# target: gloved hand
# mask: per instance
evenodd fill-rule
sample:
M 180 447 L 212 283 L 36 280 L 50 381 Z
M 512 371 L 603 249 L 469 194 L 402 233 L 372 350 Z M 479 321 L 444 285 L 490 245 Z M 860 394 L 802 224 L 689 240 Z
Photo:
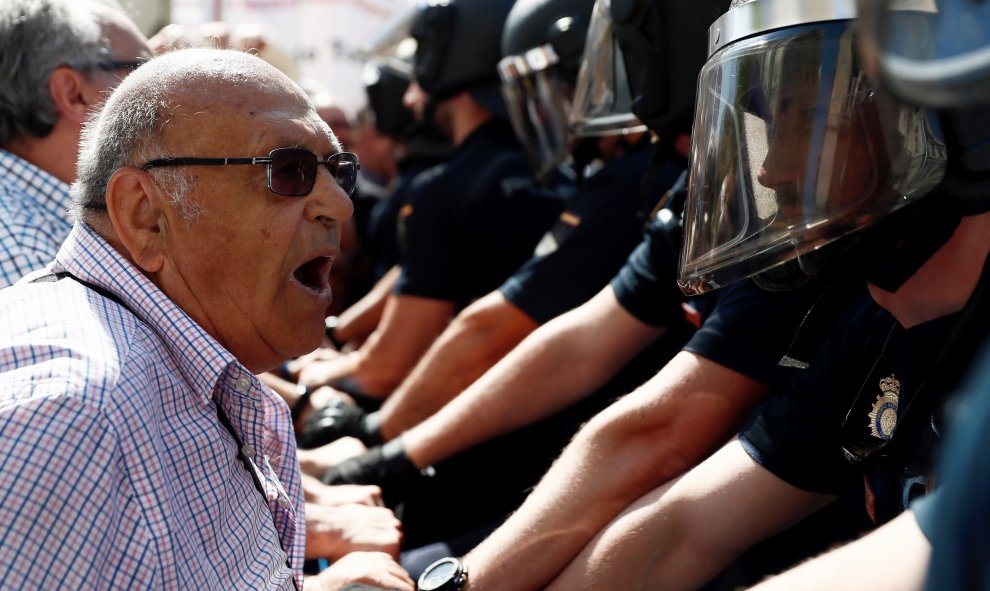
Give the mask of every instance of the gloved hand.
M 400 437 L 381 446 L 370 449 L 363 454 L 349 459 L 327 471 L 321 479 L 325 484 L 374 484 L 389 492 L 401 491 L 419 477 L 432 475 L 432 468 L 420 470 L 410 460 L 406 454 Z
M 346 436 L 356 437 L 369 447 L 383 444 L 381 432 L 381 420 L 379 412 L 369 413 L 360 407 L 335 397 L 328 405 L 312 412 L 306 421 L 301 432 L 297 438 L 297 446 L 304 449 L 319 447 Z

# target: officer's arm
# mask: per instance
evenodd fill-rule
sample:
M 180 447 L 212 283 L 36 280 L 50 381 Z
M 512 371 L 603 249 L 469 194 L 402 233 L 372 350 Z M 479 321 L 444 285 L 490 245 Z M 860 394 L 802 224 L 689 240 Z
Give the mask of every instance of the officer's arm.
M 416 425 L 434 413 L 488 370 L 540 325 L 510 302 L 498 291 L 494 291 L 471 305 L 458 315 L 423 357 L 409 376 L 395 391 L 381 408 L 382 434 L 387 441 Z
M 587 303 L 539 328 L 477 381 L 434 415 L 402 436 L 406 451 L 413 463 L 421 467 L 437 462 L 489 439 L 534 422 L 572 404 L 598 388 L 635 355 L 660 334 L 661 330 L 641 322 L 620 306 L 609 286 Z
M 448 323 L 454 310 L 454 303 L 450 301 L 404 295 L 390 295 L 387 300 L 381 321 L 376 329 L 358 350 L 324 362 L 313 362 L 300 371 L 300 382 L 310 386 L 330 384 L 338 386 L 348 391 L 356 390 L 371 397 L 386 397 L 404 379 L 422 355 Z M 350 386 L 344 387 L 339 381 L 347 379 Z
M 697 588 L 717 574 L 736 557 L 755 543 L 793 524 L 832 501 L 834 497 L 801 490 L 781 480 L 755 462 L 736 439 L 672 484 L 656 489 L 635 502 L 593 539 L 548 589 L 678 589 Z
M 822 590 L 907 591 L 922 588 L 928 568 L 931 552 L 931 545 L 920 528 L 913 512 L 906 511 L 899 516 L 861 539 L 831 551 L 768 580 L 755 587 L 753 591 L 785 591 L 795 589 L 810 591 Z
M 401 273 L 401 267 L 395 266 L 386 273 L 372 288 L 364 297 L 350 306 L 340 314 L 334 332 L 334 339 L 340 343 L 361 342 L 375 330 L 381 320 L 387 299 L 392 292 L 396 282 Z
M 592 419 L 577 435 L 519 510 L 501 527 L 467 556 L 472 581 L 478 581 L 477 589 L 541 589 L 558 575 L 602 528 L 643 495 L 689 469 L 732 436 L 753 407 L 770 389 L 765 385 L 694 354 L 681 351 L 654 378 Z

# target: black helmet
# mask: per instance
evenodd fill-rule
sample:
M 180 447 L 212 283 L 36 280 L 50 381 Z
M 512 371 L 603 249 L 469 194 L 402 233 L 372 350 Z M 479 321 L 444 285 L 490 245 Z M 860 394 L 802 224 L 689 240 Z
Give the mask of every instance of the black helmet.
M 414 123 L 413 114 L 401 104 L 403 96 L 410 83 L 409 77 L 383 60 L 373 60 L 366 64 L 362 81 L 364 85 L 369 107 L 374 113 L 376 127 L 380 133 L 402 140 Z
M 594 0 L 518 0 L 508 15 L 503 31 L 502 44 L 502 53 L 504 57 L 525 55 L 528 50 L 548 45 L 557 57 L 558 71 L 572 86 L 576 80 L 582 57 Z
M 463 91 L 470 91 L 476 100 L 491 111 L 500 112 L 505 108 L 491 102 L 493 97 L 499 103 L 497 63 L 501 57 L 501 39 L 502 27 L 514 0 L 426 0 L 417 6 L 410 32 L 418 43 L 413 62 L 416 81 L 436 101 L 441 101 Z
M 981 0 L 930 0 L 923 2 L 900 0 L 861 0 L 859 4 L 864 56 L 872 65 L 877 66 L 883 82 L 896 94 L 908 100 L 939 108 L 983 105 L 990 101 L 990 4 Z
M 862 0 L 860 4 L 861 46 L 866 62 L 878 73 L 882 84 L 892 92 L 907 101 L 938 109 L 949 150 L 947 173 L 939 192 L 942 199 L 964 213 L 979 213 L 990 210 L 990 4 L 982 0 L 930 0 L 921 4 L 904 0 Z
M 503 32 L 502 47 L 504 56 L 497 67 L 502 80 L 502 91 L 515 132 L 526 150 L 537 181 L 544 181 L 570 154 L 571 134 L 568 122 L 572 93 L 580 64 L 594 0 L 519 0 L 508 15 Z
M 662 140 L 690 130 L 698 74 L 707 57 L 707 31 L 709 26 L 726 8 L 729 0 L 599 0 L 589 34 L 585 56 L 586 66 L 575 97 L 574 123 L 578 130 L 599 134 L 615 133 L 645 124 L 660 134 Z

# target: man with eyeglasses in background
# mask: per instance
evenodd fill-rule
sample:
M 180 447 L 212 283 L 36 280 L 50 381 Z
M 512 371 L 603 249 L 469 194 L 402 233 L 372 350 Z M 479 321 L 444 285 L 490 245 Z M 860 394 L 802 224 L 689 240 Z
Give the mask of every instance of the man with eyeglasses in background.
M 236 51 L 192 49 L 172 52 L 152 60 L 117 86 L 98 115 L 84 127 L 72 203 L 73 227 L 52 263 L 0 292 L 0 497 L 0 577 L 8 588 L 135 589 L 301 589 L 306 519 L 291 421 L 286 404 L 254 376 L 317 347 L 325 334 L 324 316 L 332 298 L 328 275 L 339 246 L 340 223 L 349 217 L 359 162 L 344 151 L 303 91 L 286 76 L 257 57 Z M 410 577 L 384 552 L 352 552 L 306 582 L 306 589 L 339 590 L 355 583 L 411 591 Z
M 152 55 L 145 37 L 116 4 L 91 0 L 5 0 L 0 6 L 0 288 L 11 284 L 21 277 L 51 261 L 73 225 L 66 214 L 69 203 L 68 184 L 74 181 L 80 130 L 87 117 L 102 104 L 106 92 Z

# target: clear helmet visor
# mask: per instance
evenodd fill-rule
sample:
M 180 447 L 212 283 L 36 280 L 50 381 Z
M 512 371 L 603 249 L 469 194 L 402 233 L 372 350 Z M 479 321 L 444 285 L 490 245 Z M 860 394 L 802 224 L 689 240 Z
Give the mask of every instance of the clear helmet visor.
M 574 94 L 573 108 L 571 112 L 570 122 L 576 134 L 583 137 L 609 135 L 642 131 L 646 128 L 631 111 L 632 101 L 622 56 L 614 37 L 609 0 L 597 0 L 594 6 Z
M 513 127 L 526 152 L 536 180 L 541 182 L 547 179 L 558 166 L 570 157 L 571 133 L 566 119 L 571 107 L 568 97 L 569 92 L 559 73 L 559 58 L 549 44 L 529 50 L 525 54 L 509 56 L 499 61 L 498 68 L 502 83 L 502 92 Z
M 868 59 L 875 60 L 881 76 L 894 92 L 908 100 L 934 107 L 952 107 L 985 104 L 990 98 L 990 4 L 984 0 L 859 0 L 860 20 L 863 32 L 863 47 Z
M 934 188 L 944 174 L 946 153 L 935 122 L 923 109 L 906 106 L 884 93 L 867 77 L 858 64 L 848 20 L 787 29 L 735 42 L 713 55 L 700 74 L 687 199 L 685 207 L 684 237 L 678 282 L 686 293 L 700 293 L 788 262 L 874 222 Z

